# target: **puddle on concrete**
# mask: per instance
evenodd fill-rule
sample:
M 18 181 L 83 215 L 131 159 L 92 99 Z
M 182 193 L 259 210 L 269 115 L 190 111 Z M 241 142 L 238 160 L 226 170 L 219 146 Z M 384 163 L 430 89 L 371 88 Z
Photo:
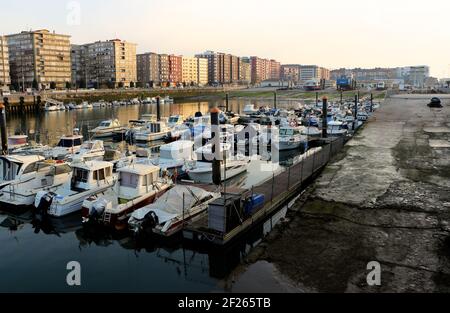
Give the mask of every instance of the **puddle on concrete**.
M 446 140 L 431 140 L 430 138 L 429 143 L 430 147 L 435 148 L 450 148 L 450 142 Z
M 431 133 L 450 133 L 450 128 L 438 126 L 439 127 L 426 127 L 424 128 L 424 132 Z
M 294 285 L 290 280 L 280 273 L 273 264 L 266 261 L 259 261 L 251 265 L 250 265 L 242 275 L 232 284 L 232 293 L 274 293 L 272 292 L 281 293 L 300 293 L 304 291 Z

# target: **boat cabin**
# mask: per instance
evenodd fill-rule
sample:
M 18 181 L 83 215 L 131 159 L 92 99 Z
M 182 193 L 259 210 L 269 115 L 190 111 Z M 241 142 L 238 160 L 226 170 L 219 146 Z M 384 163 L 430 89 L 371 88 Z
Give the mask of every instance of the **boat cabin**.
M 90 161 L 88 162 L 72 164 L 73 172 L 71 184 L 71 189 L 74 191 L 82 192 L 105 185 L 106 186 L 111 184 L 111 180 L 113 180 L 113 164 L 109 162 L 101 161 Z
M 14 135 L 8 137 L 8 146 L 11 150 L 27 146 L 28 144 L 28 136 L 26 135 Z
M 155 183 L 158 182 L 159 176 L 160 168 L 156 166 L 145 164 L 134 164 L 118 169 L 119 177 L 119 190 L 118 195 L 120 199 L 123 199 L 128 201 L 139 197 L 151 191 Z
M 169 160 L 191 160 L 193 153 L 193 142 L 185 140 L 180 140 L 172 143 L 161 146 L 160 151 L 160 159 Z
M 13 155 L 9 156 L 0 156 L 0 185 L 6 182 L 10 182 L 15 180 L 21 178 L 25 179 L 29 177 L 32 178 L 35 174 L 36 168 L 38 163 L 44 160 L 44 157 L 35 155 Z
M 177 125 L 179 125 L 183 123 L 183 116 L 181 115 L 174 115 L 169 117 L 167 123 L 169 127 L 173 127 Z
M 58 141 L 57 147 L 66 148 L 79 147 L 82 145 L 83 141 L 83 136 L 81 135 L 70 135 L 66 136 L 63 136 L 61 137 L 59 143 Z

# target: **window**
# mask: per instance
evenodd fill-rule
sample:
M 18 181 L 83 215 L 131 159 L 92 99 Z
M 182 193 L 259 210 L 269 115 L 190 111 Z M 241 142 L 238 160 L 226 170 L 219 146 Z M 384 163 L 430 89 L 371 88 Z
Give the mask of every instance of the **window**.
M 112 169 L 111 167 L 107 167 L 106 169 L 105 167 L 105 174 L 106 178 L 108 178 L 112 177 Z
M 74 179 L 75 181 L 80 182 L 86 183 L 88 182 L 89 172 L 88 170 L 77 168 L 74 169 L 74 175 L 73 173 Z
M 23 174 L 26 174 L 31 173 L 37 171 L 37 163 L 35 162 L 36 163 L 29 164 L 24 170 Z
M 139 177 L 136 175 L 130 173 L 122 172 L 120 174 L 121 186 L 133 188 L 137 188 L 138 186 L 139 181 Z
M 70 173 L 72 171 L 70 166 L 67 164 L 63 164 L 65 165 L 57 166 L 55 170 L 55 175 L 58 175 Z

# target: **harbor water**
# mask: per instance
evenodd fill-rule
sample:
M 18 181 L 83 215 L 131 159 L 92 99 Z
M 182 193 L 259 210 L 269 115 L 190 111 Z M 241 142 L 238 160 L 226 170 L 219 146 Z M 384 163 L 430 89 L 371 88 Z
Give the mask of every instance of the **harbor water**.
M 182 240 L 181 235 L 168 241 L 157 237 L 138 240 L 126 232 L 120 234 L 97 228 L 85 227 L 81 226 L 81 215 L 77 214 L 57 219 L 34 220 L 31 212 L 5 212 L 0 209 L 0 292 L 88 292 L 216 292 L 227 291 L 222 282 L 240 262 L 261 240 L 284 215 L 287 210 L 282 210 L 272 218 L 257 226 L 241 240 L 224 249 L 207 249 Z M 86 137 L 88 130 L 94 128 L 103 120 L 117 117 L 123 125 L 145 113 L 156 113 L 156 104 L 99 108 L 74 111 L 66 111 L 16 116 L 8 116 L 8 134 L 27 134 L 31 140 L 46 144 L 55 144 L 61 135 L 69 133 L 75 128 L 80 128 Z M 211 103 L 206 101 L 162 105 L 162 117 L 178 114 L 188 117 L 198 111 L 206 113 Z M 247 173 L 234 179 L 230 184 L 247 188 L 271 177 L 272 172 L 259 170 L 259 165 L 267 161 L 263 160 L 254 161 L 250 166 Z M 66 282 L 67 264 L 73 260 L 81 264 L 81 287 L 70 287 Z M 230 101 L 229 109 L 237 113 L 242 110 L 247 101 Z M 296 107 L 297 102 L 279 102 L 278 107 L 291 108 Z M 273 106 L 273 101 L 252 101 L 257 106 Z M 280 158 L 287 163 L 298 155 L 292 152 Z

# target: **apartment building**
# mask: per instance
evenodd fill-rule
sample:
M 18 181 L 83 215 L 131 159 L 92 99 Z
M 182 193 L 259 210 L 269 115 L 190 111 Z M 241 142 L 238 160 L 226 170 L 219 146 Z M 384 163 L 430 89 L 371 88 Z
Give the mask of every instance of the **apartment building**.
M 144 87 L 152 87 L 160 83 L 160 64 L 159 55 L 155 53 L 149 52 L 150 53 L 139 54 L 136 56 L 137 60 L 137 79 L 140 84 Z
M 18 34 L 7 35 L 6 38 L 8 45 L 11 83 L 17 87 L 27 88 L 31 87 L 48 88 L 53 87 L 64 88 L 72 79 L 71 53 L 70 36 L 59 34 L 45 30 L 38 30 L 34 31 L 25 31 Z
M 72 73 L 72 78 L 75 77 L 75 82 L 81 86 L 80 81 L 85 81 L 88 87 L 94 87 L 98 88 L 107 87 L 129 87 L 137 82 L 136 44 L 131 43 L 117 39 L 102 41 L 81 45 L 76 45 L 72 46 L 72 70 L 77 73 Z
M 199 83 L 199 58 L 193 57 L 182 57 L 182 82 L 187 85 L 198 85 Z
M 182 69 L 182 57 L 180 56 L 173 55 L 169 55 L 169 81 L 173 84 L 177 84 L 182 83 L 183 78 L 182 75 L 183 74 Z
M 10 85 L 11 81 L 10 80 L 9 59 L 9 56 L 7 42 L 5 37 L 0 36 L 0 89 L 5 88 Z
M 170 84 L 170 68 L 169 55 L 165 54 L 160 54 L 159 57 L 159 75 L 161 84 L 166 85 Z
M 239 57 L 229 54 L 222 53 L 218 53 L 211 51 L 207 51 L 204 53 L 196 55 L 196 57 L 208 59 L 208 70 L 209 82 L 213 84 L 228 84 L 235 83 L 239 82 L 240 78 L 240 64 L 241 62 Z
M 253 84 L 258 84 L 265 80 L 280 80 L 280 70 L 281 66 L 280 63 L 275 60 L 264 59 L 254 56 L 250 58 L 251 67 L 252 75 L 251 73 L 252 78 L 251 80 Z
M 311 80 L 330 80 L 330 72 L 328 69 L 314 65 L 301 65 L 300 67 L 300 71 L 299 76 L 300 82 L 305 82 Z
M 239 81 L 243 84 L 250 84 L 251 82 L 251 64 L 242 60 L 240 64 Z
M 300 80 L 300 65 L 290 64 L 286 65 L 282 65 L 280 71 L 281 80 L 289 82 L 293 84 L 298 84 Z
M 207 85 L 209 81 L 208 72 L 208 59 L 202 58 L 197 58 L 198 62 L 198 85 L 201 86 L 205 86 Z

